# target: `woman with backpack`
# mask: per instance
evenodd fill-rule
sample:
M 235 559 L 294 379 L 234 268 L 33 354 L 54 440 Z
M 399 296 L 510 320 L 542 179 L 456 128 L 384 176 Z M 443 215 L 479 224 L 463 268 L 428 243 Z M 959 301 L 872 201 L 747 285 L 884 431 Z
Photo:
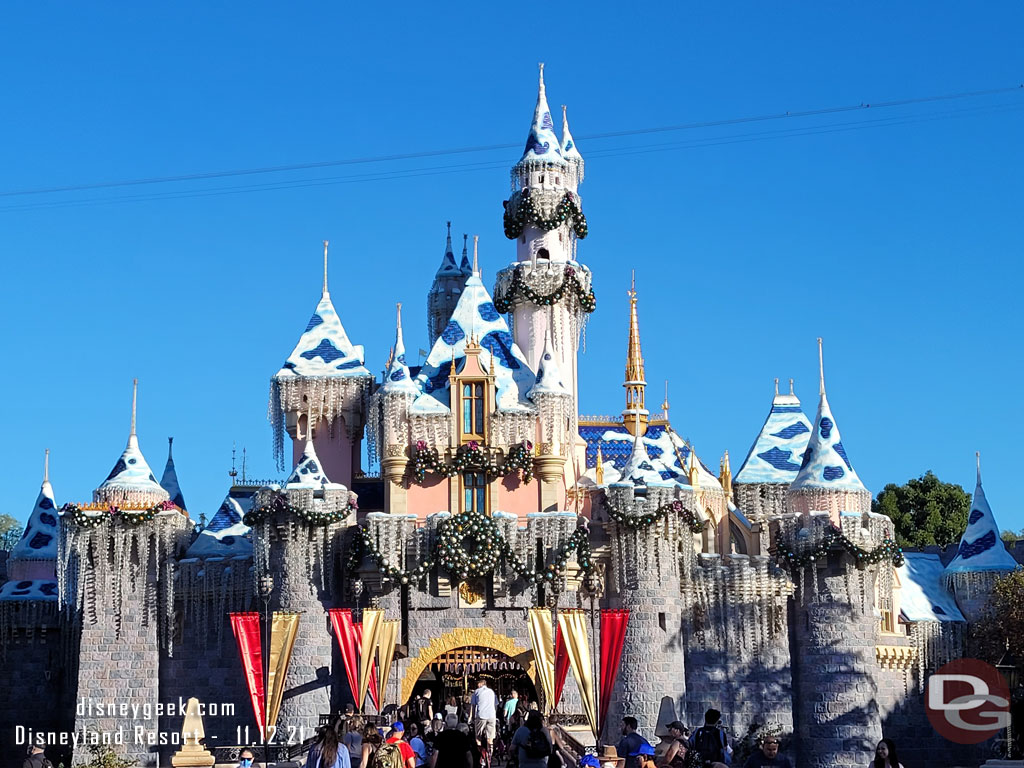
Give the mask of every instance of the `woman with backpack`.
M 368 768 L 371 764 L 373 756 L 383 741 L 383 738 L 378 728 L 370 724 L 366 724 L 362 734 L 360 768 Z
M 533 710 L 528 713 L 525 724 L 517 729 L 514 735 L 510 746 L 516 750 L 519 768 L 547 768 L 549 756 L 553 754 L 553 747 L 550 737 L 543 726 L 543 719 L 539 711 Z

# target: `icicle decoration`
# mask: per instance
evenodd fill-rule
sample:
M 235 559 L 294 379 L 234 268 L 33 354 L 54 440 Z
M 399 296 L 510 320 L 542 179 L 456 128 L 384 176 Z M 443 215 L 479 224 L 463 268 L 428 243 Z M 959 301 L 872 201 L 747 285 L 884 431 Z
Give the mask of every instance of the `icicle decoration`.
M 284 457 L 285 414 L 290 412 L 311 413 L 313 424 L 324 420 L 333 428 L 336 417 L 343 417 L 350 437 L 357 437 L 363 428 L 362 415 L 368 410 L 370 389 L 373 378 L 369 376 L 331 377 L 295 377 L 272 378 L 268 407 L 268 416 L 273 432 L 274 456 L 280 470 L 285 470 Z

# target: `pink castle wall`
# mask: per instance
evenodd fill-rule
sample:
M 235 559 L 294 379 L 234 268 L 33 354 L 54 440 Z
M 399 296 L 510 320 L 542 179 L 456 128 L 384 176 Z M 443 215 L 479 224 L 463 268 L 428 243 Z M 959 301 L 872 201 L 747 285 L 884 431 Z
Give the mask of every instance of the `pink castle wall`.
M 431 514 L 441 511 L 450 511 L 449 488 L 449 482 L 457 482 L 457 477 L 450 480 L 437 475 L 428 474 L 423 484 L 410 483 L 407 493 L 407 509 L 409 514 L 415 514 L 418 520 L 424 520 Z
M 314 430 L 314 447 L 328 477 L 333 482 L 343 484 L 347 487 L 351 487 L 354 471 L 359 468 L 359 458 L 358 441 L 353 441 L 348 438 L 343 417 L 338 417 L 333 424 L 333 429 L 324 425 Z M 293 457 L 292 466 L 295 466 L 301 457 L 305 441 L 304 440 L 293 440 Z

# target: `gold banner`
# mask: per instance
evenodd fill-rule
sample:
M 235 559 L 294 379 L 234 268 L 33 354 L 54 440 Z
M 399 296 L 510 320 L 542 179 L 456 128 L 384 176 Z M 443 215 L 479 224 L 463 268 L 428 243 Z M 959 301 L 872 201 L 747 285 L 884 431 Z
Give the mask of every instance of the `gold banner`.
M 529 614 L 529 636 L 536 664 L 537 676 L 540 680 L 544 695 L 544 710 L 545 714 L 549 713 L 554 699 L 555 663 L 554 658 L 554 640 L 551 611 L 545 608 L 531 608 Z
M 383 611 L 379 609 L 369 609 L 362 610 L 362 635 L 360 661 L 359 692 L 357 703 L 357 709 L 361 709 L 362 704 L 365 699 L 369 685 L 371 673 L 383 622 Z
M 399 626 L 399 620 L 384 620 L 381 626 L 378 651 L 378 686 L 380 703 L 382 710 L 388 701 L 387 690 L 387 685 L 394 657 L 395 645 L 398 638 Z
M 596 739 L 599 739 L 598 712 L 596 691 L 587 632 L 585 613 L 581 610 L 567 610 L 559 613 L 559 622 L 562 638 L 568 654 L 571 667 L 579 689 L 586 716 Z
M 267 722 L 269 737 L 273 738 L 285 688 L 286 676 L 293 650 L 300 617 L 299 613 L 274 612 L 272 622 L 270 645 L 268 686 L 270 697 Z

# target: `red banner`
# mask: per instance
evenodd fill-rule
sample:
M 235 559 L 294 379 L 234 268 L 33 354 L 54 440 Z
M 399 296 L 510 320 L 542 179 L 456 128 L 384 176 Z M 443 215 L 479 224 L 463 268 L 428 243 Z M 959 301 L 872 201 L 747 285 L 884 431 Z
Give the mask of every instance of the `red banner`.
M 332 626 L 338 643 L 354 702 L 358 697 L 359 673 L 359 654 L 357 643 L 356 626 L 353 622 L 351 609 L 330 609 L 329 613 Z M 360 709 L 360 703 L 356 702 L 356 710 Z
M 555 661 L 554 699 L 552 709 L 558 706 L 563 691 L 564 685 L 570 665 L 569 656 L 561 632 L 557 632 L 555 642 Z
M 377 712 L 380 712 L 380 706 L 378 690 L 378 682 L 377 663 L 374 658 L 371 668 L 371 675 L 369 681 L 369 694 L 372 702 Z M 355 623 L 356 653 L 357 659 L 361 656 L 362 650 L 362 623 Z
M 240 656 L 258 728 L 262 732 L 265 720 L 264 688 L 260 620 L 260 614 L 256 612 L 229 613 L 233 631 L 237 641 Z
M 599 732 L 603 731 L 611 699 L 611 695 L 617 678 L 629 616 L 629 610 L 602 609 L 601 614 L 601 628 L 599 718 Z

